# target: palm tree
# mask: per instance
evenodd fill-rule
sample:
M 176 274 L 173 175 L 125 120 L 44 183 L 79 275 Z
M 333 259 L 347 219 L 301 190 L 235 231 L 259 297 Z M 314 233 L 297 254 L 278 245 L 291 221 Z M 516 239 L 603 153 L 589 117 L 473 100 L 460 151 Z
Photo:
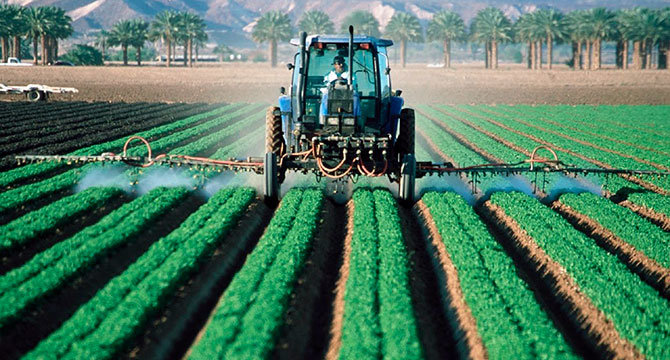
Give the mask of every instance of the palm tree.
M 417 17 L 411 14 L 403 12 L 396 12 L 392 17 L 386 28 L 386 32 L 389 37 L 400 42 L 400 48 L 401 64 L 403 68 L 406 66 L 406 44 L 410 41 L 419 42 L 423 40 L 422 32 L 422 28 Z
M 121 20 L 114 25 L 110 32 L 108 41 L 110 46 L 121 46 L 123 54 L 123 64 L 128 66 L 128 46 L 132 44 L 135 40 L 135 28 L 134 20 Z
M 343 33 L 348 33 L 348 29 L 349 25 L 353 25 L 356 32 L 362 34 L 364 34 L 375 37 L 379 37 L 381 35 L 379 29 L 379 23 L 372 13 L 362 10 L 356 10 L 347 15 L 342 22 L 340 31 Z
M 445 68 L 451 68 L 451 45 L 452 41 L 458 41 L 465 38 L 465 25 L 463 19 L 455 12 L 446 10 L 442 10 L 435 14 L 428 26 L 427 31 L 427 35 L 430 40 L 439 41 L 443 41 L 444 53 Z
M 513 27 L 514 37 L 515 41 L 527 43 L 527 67 L 530 69 L 538 69 L 537 60 L 536 42 L 541 39 L 534 19 L 535 13 L 525 13 L 517 20 Z
M 582 48 L 585 43 L 588 42 L 587 27 L 583 24 L 586 24 L 586 12 L 583 10 L 579 10 L 568 13 L 564 18 L 564 24 L 566 31 L 566 36 L 572 41 L 573 55 L 573 69 L 578 70 L 583 68 L 582 52 Z
M 562 20 L 563 14 L 553 9 L 548 10 L 542 9 L 533 13 L 532 19 L 534 26 L 537 30 L 537 34 L 546 38 L 547 50 L 547 61 L 549 69 L 552 69 L 553 45 L 554 40 L 563 38 L 565 34 L 565 29 Z M 540 48 L 540 58 L 541 56 L 541 46 Z
M 149 35 L 149 23 L 141 19 L 135 19 L 131 20 L 132 34 L 132 38 L 130 44 L 132 46 L 136 49 L 136 61 L 138 66 L 141 66 L 141 50 L 145 43 L 148 39 Z
M 105 30 L 101 30 L 101 31 L 97 33 L 95 38 L 94 45 L 100 47 L 101 52 L 103 61 L 103 63 L 106 56 L 106 50 L 109 46 L 108 39 L 109 41 L 109 34 L 110 33 Z
M 174 39 L 176 34 L 179 17 L 176 12 L 170 10 L 166 10 L 156 15 L 156 16 L 151 25 L 151 31 L 155 38 L 159 38 L 163 41 L 165 41 L 167 52 L 166 51 L 167 63 L 167 67 L 170 67 L 171 63 L 172 42 Z
M 299 29 L 309 34 L 330 34 L 334 33 L 334 24 L 326 13 L 322 11 L 316 10 L 312 10 L 304 13 L 298 25 Z
M 593 51 L 591 61 L 591 68 L 596 70 L 601 68 L 601 62 L 602 41 L 612 38 L 616 31 L 616 21 L 615 14 L 610 10 L 601 7 L 588 10 L 587 13 L 588 30 L 589 36 L 592 41 Z
M 293 31 L 290 19 L 287 15 L 279 11 L 270 11 L 263 14 L 257 21 L 252 31 L 252 37 L 255 41 L 260 43 L 265 42 L 269 42 L 269 55 L 271 66 L 276 68 L 277 62 L 277 41 L 289 41 Z
M 185 62 L 188 56 L 188 66 L 192 66 L 193 50 L 193 42 L 196 38 L 200 37 L 202 38 L 205 33 L 204 30 L 206 26 L 203 19 L 199 16 L 193 13 L 183 13 L 181 16 L 181 33 L 185 40 L 185 50 L 187 50 L 187 56 L 185 56 Z
M 659 48 L 659 58 L 658 63 L 660 68 L 670 69 L 670 7 L 666 7 L 660 11 L 661 20 L 663 24 L 662 29 L 660 36 L 661 36 Z
M 492 7 L 488 7 L 479 11 L 474 18 L 472 25 L 472 34 L 475 40 L 479 42 L 485 43 L 487 50 L 487 67 L 497 69 L 498 65 L 498 44 L 503 41 L 511 40 L 512 34 L 512 26 L 509 20 L 501 10 Z
M 46 57 L 46 63 L 50 64 L 57 59 L 59 46 L 58 44 L 58 40 L 67 38 L 72 35 L 74 31 L 71 24 L 72 20 L 63 9 L 56 7 L 50 6 L 46 8 L 48 15 L 48 22 L 45 34 L 47 39 L 47 45 L 45 49 Z
M 38 42 L 45 30 L 47 26 L 47 21 L 46 14 L 43 7 L 31 7 L 26 10 L 25 14 L 25 18 L 27 23 L 27 31 L 26 33 L 27 37 L 31 39 L 33 44 L 33 64 L 37 66 L 38 60 Z
M 2 51 L 2 61 L 6 63 L 10 54 L 9 53 L 10 37 L 13 38 L 13 56 L 18 58 L 20 55 L 16 49 L 20 49 L 20 36 L 26 31 L 25 22 L 23 15 L 23 8 L 16 5 L 0 5 L 0 48 Z

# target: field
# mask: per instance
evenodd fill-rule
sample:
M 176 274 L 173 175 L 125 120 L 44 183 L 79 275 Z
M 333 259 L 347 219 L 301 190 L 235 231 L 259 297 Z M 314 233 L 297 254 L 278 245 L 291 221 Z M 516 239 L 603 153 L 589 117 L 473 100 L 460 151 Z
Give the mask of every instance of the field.
M 153 152 L 226 158 L 262 154 L 266 104 L 235 102 L 227 104 L 60 102 L 41 104 L 1 102 L 0 173 L 0 350 L 6 358 L 287 358 L 480 358 L 572 358 L 615 357 L 661 359 L 670 358 L 670 179 L 653 177 L 555 178 L 533 196 L 531 178 L 483 179 L 474 196 L 463 180 L 450 178 L 419 180 L 420 201 L 411 209 L 398 206 L 392 192 L 383 182 L 358 184 L 350 201 L 336 204 L 311 178 L 293 181 L 304 186 L 288 186 L 277 209 L 266 207 L 253 187 L 259 176 L 185 170 L 55 163 L 15 165 L 13 154 L 96 154 L 119 151 L 128 136 L 136 133 L 150 140 Z M 670 106 L 472 105 L 417 105 L 417 158 L 464 165 L 524 160 L 537 145 L 552 146 L 564 162 L 590 168 L 636 168 L 667 171 L 670 167 Z M 133 143 L 131 155 L 146 155 L 146 148 Z

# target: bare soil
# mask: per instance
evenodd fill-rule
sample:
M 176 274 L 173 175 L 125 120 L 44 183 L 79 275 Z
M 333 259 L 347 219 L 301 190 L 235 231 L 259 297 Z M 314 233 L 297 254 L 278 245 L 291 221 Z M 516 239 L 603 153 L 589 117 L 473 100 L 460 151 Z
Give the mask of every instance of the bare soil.
M 451 69 L 429 68 L 422 64 L 411 64 L 404 68 L 395 68 L 391 71 L 393 88 L 403 89 L 403 95 L 408 103 L 428 103 L 461 104 L 465 103 L 548 104 L 670 104 L 670 70 L 622 70 L 574 71 L 564 66 L 556 66 L 554 70 L 530 71 L 519 65 L 505 65 L 497 70 L 487 70 L 478 65 L 460 65 Z M 244 63 L 190 68 L 145 66 L 69 67 L 33 67 L 0 69 L 0 82 L 9 85 L 24 85 L 32 83 L 79 88 L 79 94 L 54 95 L 51 100 L 60 101 L 191 102 L 274 102 L 279 94 L 279 86 L 289 87 L 291 74 L 285 67 L 270 68 L 267 64 Z M 25 99 L 17 95 L 5 95 L 0 100 L 19 101 Z

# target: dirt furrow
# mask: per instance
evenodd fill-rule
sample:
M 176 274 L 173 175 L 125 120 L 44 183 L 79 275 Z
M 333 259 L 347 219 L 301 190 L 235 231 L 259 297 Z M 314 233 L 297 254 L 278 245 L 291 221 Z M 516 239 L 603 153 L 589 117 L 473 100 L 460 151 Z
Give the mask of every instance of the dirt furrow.
M 501 238 L 505 241 L 503 245 L 515 253 L 515 257 L 523 260 L 528 268 L 540 278 L 544 285 L 559 302 L 563 312 L 570 315 L 565 318 L 570 321 L 569 327 L 577 330 L 582 340 L 602 356 L 618 358 L 643 358 L 638 350 L 618 333 L 613 324 L 592 302 L 580 289 L 565 268 L 548 256 L 528 234 L 522 230 L 518 223 L 506 214 L 502 208 L 487 201 L 479 210 L 484 219 L 498 227 L 506 236 Z
M 417 215 L 425 231 L 424 236 L 427 248 L 430 253 L 434 254 L 431 258 L 434 270 L 438 278 L 443 306 L 446 310 L 449 322 L 454 333 L 453 338 L 458 340 L 457 347 L 462 357 L 472 359 L 488 359 L 487 351 L 477 330 L 476 322 L 462 292 L 457 270 L 450 257 L 443 242 L 440 234 L 432 218 L 430 211 L 420 200 L 415 207 Z
M 321 214 L 322 221 L 316 234 L 310 253 L 294 290 L 286 313 L 278 341 L 271 357 L 275 359 L 314 359 L 323 358 L 326 352 L 330 338 L 329 328 L 333 321 L 335 293 L 336 284 L 343 259 L 343 242 L 347 235 L 347 205 L 338 205 L 326 198 Z
M 655 261 L 636 249 L 632 246 L 601 225 L 596 221 L 578 212 L 569 206 L 556 201 L 550 206 L 572 224 L 574 227 L 595 239 L 599 246 L 618 256 L 621 261 L 664 296 L 670 300 L 670 269 L 663 267 Z
M 221 242 L 200 266 L 198 270 L 190 276 L 188 281 L 178 289 L 171 299 L 158 313 L 153 315 L 145 330 L 135 337 L 119 357 L 127 359 L 135 358 L 150 359 L 180 359 L 186 352 L 204 326 L 226 288 L 234 276 L 243 264 L 247 254 L 253 249 L 262 235 L 273 214 L 273 210 L 266 206 L 260 198 L 251 204 L 234 229 Z

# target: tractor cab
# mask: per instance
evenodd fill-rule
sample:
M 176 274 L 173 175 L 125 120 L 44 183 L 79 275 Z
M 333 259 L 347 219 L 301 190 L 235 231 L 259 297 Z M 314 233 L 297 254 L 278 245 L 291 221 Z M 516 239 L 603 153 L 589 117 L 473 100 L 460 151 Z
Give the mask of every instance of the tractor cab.
M 291 84 L 288 90 L 282 88 L 278 107 L 270 107 L 266 117 L 266 153 L 264 162 L 265 196 L 272 203 L 278 199 L 279 189 L 287 171 L 315 173 L 317 180 L 324 178 L 337 182 L 355 181 L 358 176 L 375 177 L 388 177 L 390 181 L 399 183 L 399 196 L 405 203 L 411 203 L 414 195 L 415 162 L 414 155 L 414 111 L 403 107 L 403 101 L 399 91 L 392 93 L 387 48 L 392 45 L 392 41 L 368 36 L 355 36 L 351 25 L 348 36 L 326 35 L 307 36 L 303 31 L 300 38 L 290 42 L 299 48 L 292 63 L 287 66 L 292 71 Z

